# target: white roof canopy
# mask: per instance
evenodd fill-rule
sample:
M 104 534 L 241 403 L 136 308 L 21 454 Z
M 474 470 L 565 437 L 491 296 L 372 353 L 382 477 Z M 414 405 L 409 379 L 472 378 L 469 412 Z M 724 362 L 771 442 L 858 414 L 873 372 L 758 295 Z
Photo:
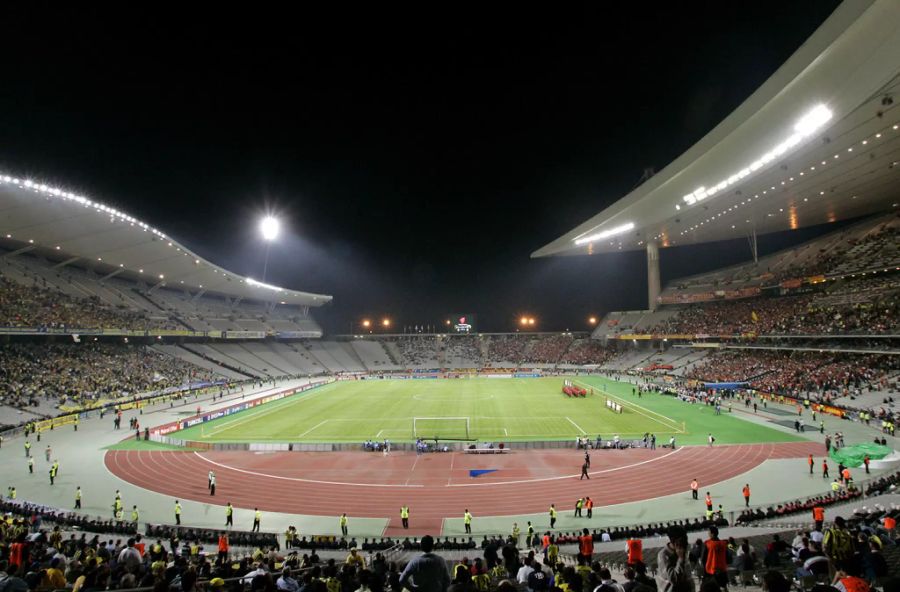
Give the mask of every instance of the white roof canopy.
M 331 296 L 297 291 L 270 285 L 234 274 L 200 257 L 159 230 L 125 213 L 85 197 L 35 181 L 0 174 L 0 245 L 10 249 L 37 250 L 62 261 L 69 260 L 77 266 L 92 268 L 100 275 L 115 275 L 145 282 L 150 285 L 160 284 L 193 292 L 204 291 L 251 300 L 306 306 L 320 306 L 332 300 Z
M 900 2 L 893 0 L 855 0 L 842 3 L 812 36 L 759 89 L 708 134 L 658 174 L 592 218 L 533 253 L 532 257 L 566 254 L 586 254 L 642 249 L 652 240 L 665 247 L 722 240 L 812 226 L 889 210 L 900 200 Z

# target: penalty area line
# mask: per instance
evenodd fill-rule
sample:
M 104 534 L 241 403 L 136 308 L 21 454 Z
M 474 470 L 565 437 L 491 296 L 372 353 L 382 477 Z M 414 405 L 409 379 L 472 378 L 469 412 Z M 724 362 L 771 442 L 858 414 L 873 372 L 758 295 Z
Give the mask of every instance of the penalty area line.
M 580 431 L 582 435 L 586 435 L 588 433 L 584 430 L 576 423 L 571 419 L 572 418 L 567 417 L 565 419 L 569 421 L 574 427 Z
M 311 428 L 302 433 L 297 436 L 297 438 L 301 438 L 313 431 L 317 429 L 330 421 L 329 419 L 325 419 Z

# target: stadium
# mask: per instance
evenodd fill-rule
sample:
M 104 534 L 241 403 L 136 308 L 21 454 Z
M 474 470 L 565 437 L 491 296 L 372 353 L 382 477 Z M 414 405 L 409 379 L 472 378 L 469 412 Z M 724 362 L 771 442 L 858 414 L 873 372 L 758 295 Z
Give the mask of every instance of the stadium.
M 640 586 L 673 592 L 727 588 L 864 591 L 898 589 L 900 560 L 895 521 L 900 514 L 900 454 L 895 437 L 900 347 L 900 3 L 879 0 L 842 3 L 762 85 L 686 152 L 604 209 L 529 255 L 533 258 L 602 257 L 626 251 L 646 252 L 647 306 L 593 317 L 590 331 L 542 331 L 528 315 L 516 319 L 519 331 L 482 332 L 477 313 L 453 313 L 426 327 L 368 318 L 346 332 L 325 331 L 319 317 L 342 303 L 330 295 L 240 275 L 98 195 L 83 194 L 26 171 L 0 170 L 0 495 L 0 583 L 21 579 L 24 589 L 247 590 L 446 590 L 526 590 L 587 590 L 630 592 Z M 746 261 L 662 283 L 661 264 L 735 238 L 748 240 Z M 835 224 L 806 242 L 761 256 L 757 237 Z M 407 574 L 433 545 L 448 580 Z M 267 240 L 277 240 L 278 222 L 270 217 L 261 226 Z

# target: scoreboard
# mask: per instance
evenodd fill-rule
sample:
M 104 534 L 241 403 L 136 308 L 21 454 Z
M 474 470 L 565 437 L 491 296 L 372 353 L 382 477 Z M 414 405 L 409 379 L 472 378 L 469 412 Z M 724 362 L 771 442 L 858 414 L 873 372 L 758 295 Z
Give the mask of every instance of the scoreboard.
M 450 321 L 449 328 L 449 332 L 462 334 L 473 333 L 477 333 L 477 319 L 475 314 L 471 313 L 454 313 L 447 316 Z

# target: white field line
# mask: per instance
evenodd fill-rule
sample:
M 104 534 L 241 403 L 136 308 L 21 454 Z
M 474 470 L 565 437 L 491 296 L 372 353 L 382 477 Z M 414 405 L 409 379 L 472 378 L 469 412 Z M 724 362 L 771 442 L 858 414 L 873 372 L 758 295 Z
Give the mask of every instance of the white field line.
M 582 435 L 586 435 L 587 433 L 586 431 L 581 428 L 578 424 L 568 417 L 564 418 L 569 421 L 573 426 L 580 431 Z
M 580 477 L 580 473 L 570 475 L 542 478 L 519 480 L 498 482 L 464 483 L 448 485 L 451 487 L 466 487 L 492 485 L 500 485 L 519 484 L 550 481 L 568 479 Z M 659 461 L 682 451 L 684 446 L 662 456 L 632 464 L 593 472 L 589 472 L 589 475 L 598 475 L 627 469 Z
M 685 433 L 685 430 L 680 427 L 675 420 L 661 414 L 652 411 L 621 397 L 608 392 L 602 389 L 580 381 L 572 381 L 588 388 L 595 388 L 603 394 L 623 403 L 627 408 L 631 409 L 640 414 L 655 422 L 665 426 L 670 429 L 674 429 L 675 433 Z M 663 421 L 658 418 L 662 418 L 667 421 Z M 658 416 L 654 418 L 651 414 Z M 665 423 L 670 421 L 670 424 Z
M 376 434 L 375 438 L 377 439 L 381 437 L 384 431 L 384 429 L 382 429 Z
M 294 400 L 285 400 L 273 402 L 274 403 L 285 403 L 280 405 L 245 416 L 226 421 L 212 428 L 207 435 L 207 438 L 219 431 L 244 424 L 248 422 L 268 415 L 284 409 L 284 408 L 319 395 L 325 391 L 320 391 L 306 395 Z
M 315 430 L 325 424 L 329 422 L 331 420 L 325 419 L 311 428 L 302 433 L 297 436 L 297 438 L 301 438 L 311 432 Z
M 390 484 L 377 484 L 346 482 L 339 482 L 280 476 L 246 470 L 213 461 L 196 452 L 193 453 L 206 462 L 219 467 L 246 474 L 283 480 L 298 482 L 333 485 L 372 487 L 405 488 L 405 487 L 416 488 L 420 488 L 425 486 L 416 484 L 412 485 Z

